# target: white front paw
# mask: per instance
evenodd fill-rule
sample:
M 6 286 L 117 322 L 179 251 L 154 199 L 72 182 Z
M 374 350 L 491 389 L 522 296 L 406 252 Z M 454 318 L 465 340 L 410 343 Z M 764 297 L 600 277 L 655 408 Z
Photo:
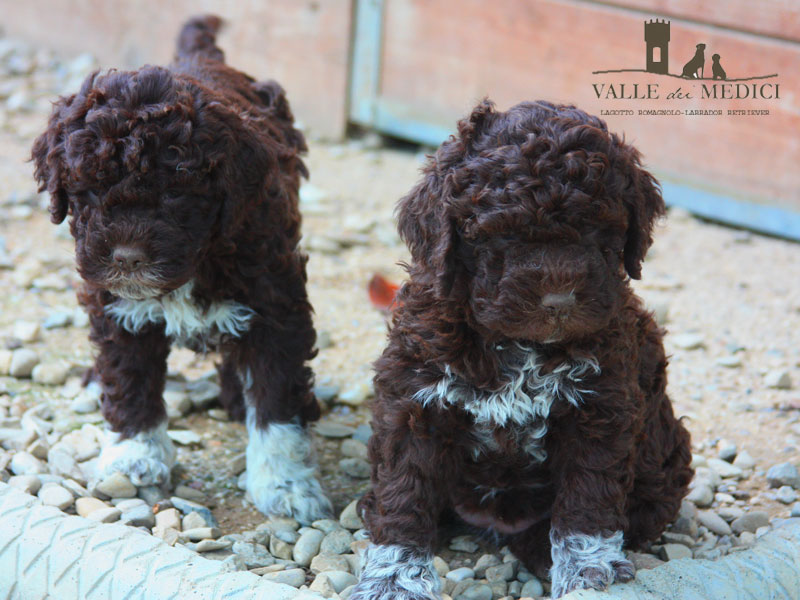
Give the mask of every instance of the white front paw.
M 248 418 L 248 426 L 250 437 L 247 449 L 247 488 L 256 507 L 266 515 L 291 516 L 301 523 L 306 524 L 332 516 L 332 506 L 315 476 L 315 469 L 310 459 L 311 447 L 307 432 L 301 426 L 294 424 L 270 424 L 264 429 L 256 428 Z
M 440 579 L 433 566 L 432 557 L 421 555 L 413 550 L 399 545 L 371 545 L 364 554 L 361 578 L 348 600 L 440 600 Z
M 121 439 L 119 433 L 108 431 L 106 435 L 106 442 L 100 454 L 97 465 L 99 474 L 103 477 L 113 472 L 118 471 L 128 476 L 132 483 L 137 486 L 159 485 L 168 481 L 171 470 L 175 463 L 176 452 L 172 442 L 167 435 L 167 424 L 165 422 L 150 430 L 141 432 L 130 438 Z
M 623 533 L 618 531 L 610 535 L 594 534 L 575 534 L 561 535 L 551 530 L 551 537 L 553 565 L 551 569 L 552 598 L 558 598 L 576 589 L 589 589 L 604 590 L 615 582 L 631 581 L 635 575 L 635 568 L 622 551 Z

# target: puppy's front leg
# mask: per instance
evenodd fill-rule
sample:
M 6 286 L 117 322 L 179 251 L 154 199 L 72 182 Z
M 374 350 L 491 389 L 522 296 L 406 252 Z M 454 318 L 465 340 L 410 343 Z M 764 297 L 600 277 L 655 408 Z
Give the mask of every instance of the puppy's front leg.
M 628 416 L 606 414 L 592 418 L 574 418 L 572 429 L 564 434 L 564 446 L 554 455 L 553 468 L 557 491 L 552 513 L 550 537 L 553 564 L 551 569 L 552 597 L 558 598 L 576 589 L 592 588 L 602 590 L 616 581 L 628 581 L 634 577 L 635 569 L 622 550 L 624 531 L 627 526 L 625 511 L 626 496 L 632 487 L 633 475 L 630 458 L 632 443 Z M 604 423 L 604 432 L 598 432 L 597 423 Z
M 403 427 L 396 429 L 385 425 L 379 407 L 373 425 L 374 432 L 370 442 L 370 456 L 373 468 L 373 489 L 361 500 L 360 507 L 373 542 L 363 557 L 361 578 L 351 596 L 350 600 L 435 600 L 440 598 L 440 579 L 433 565 L 433 551 L 436 543 L 438 521 L 447 492 L 442 486 L 443 473 L 453 473 L 446 463 L 447 459 L 435 441 L 414 431 L 413 427 L 425 429 L 425 425 L 418 419 L 399 410 L 388 417 L 396 423 L 404 423 Z
M 314 338 L 309 318 L 287 315 L 278 321 L 283 327 L 268 327 L 262 319 L 254 322 L 250 330 L 231 351 L 226 360 L 238 367 L 244 398 L 249 439 L 247 450 L 247 488 L 257 508 L 266 515 L 288 515 L 305 524 L 332 516 L 332 507 L 317 479 L 311 444 L 306 425 L 319 417 L 319 408 L 311 391 L 311 372 L 305 362 L 310 356 Z
M 125 473 L 136 486 L 155 485 L 166 482 L 175 461 L 175 449 L 167 434 L 167 419 L 162 397 L 164 387 L 169 343 L 163 324 L 147 323 L 130 331 L 121 325 L 113 318 L 98 311 L 91 316 L 92 329 L 90 337 L 98 349 L 94 374 L 99 377 L 102 390 L 102 412 L 110 428 L 106 435 L 106 441 L 98 460 L 98 470 L 101 476 L 117 471 Z

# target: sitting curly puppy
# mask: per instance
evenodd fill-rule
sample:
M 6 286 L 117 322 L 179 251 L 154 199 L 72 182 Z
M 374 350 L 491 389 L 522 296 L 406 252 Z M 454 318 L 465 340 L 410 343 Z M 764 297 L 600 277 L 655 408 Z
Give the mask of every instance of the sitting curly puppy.
M 301 221 L 298 206 L 299 179 L 308 174 L 299 154 L 307 150 L 302 134 L 293 127 L 293 118 L 282 88 L 275 82 L 261 83 L 225 65 L 223 52 L 214 44 L 221 19 L 209 16 L 189 20 L 180 33 L 175 62 L 168 68 L 148 66 L 133 72 L 114 71 L 90 76 L 77 94 L 57 100 L 47 129 L 33 145 L 36 179 L 51 194 L 51 219 L 58 224 L 71 214 L 70 227 L 76 242 L 76 262 L 84 283 L 78 297 L 91 317 L 91 339 L 98 351 L 92 376 L 102 387 L 102 409 L 111 432 L 98 462 L 102 473 L 121 471 L 137 485 L 160 484 L 168 479 L 176 454 L 166 433 L 167 419 L 162 397 L 169 349 L 173 342 L 200 351 L 220 349 L 223 359 L 220 366 L 221 400 L 233 418 L 245 419 L 250 437 L 247 449 L 247 487 L 258 509 L 267 514 L 288 514 L 306 523 L 330 514 L 331 507 L 315 477 L 306 425 L 319 417 L 319 408 L 311 391 L 312 373 L 306 362 L 314 356 L 315 333 L 306 289 L 305 256 L 298 251 Z
M 608 131 L 604 122 L 575 108 L 542 102 L 520 104 L 500 113 L 487 101 L 478 106 L 426 165 L 422 181 L 398 204 L 399 231 L 411 250 L 410 279 L 399 291 L 387 348 L 376 364 L 373 430 L 370 446 L 373 488 L 359 503 L 373 542 L 366 552 L 361 580 L 350 600 L 438 598 L 441 584 L 431 562 L 441 517 L 454 517 L 492 534 L 532 570 L 550 568 L 553 598 L 580 588 L 602 588 L 635 575 L 622 549 L 655 539 L 676 515 L 691 477 L 689 435 L 674 415 L 667 395 L 662 332 L 630 288 L 628 277 L 639 278 L 655 219 L 666 210 L 655 180 L 641 167 L 639 152 Z

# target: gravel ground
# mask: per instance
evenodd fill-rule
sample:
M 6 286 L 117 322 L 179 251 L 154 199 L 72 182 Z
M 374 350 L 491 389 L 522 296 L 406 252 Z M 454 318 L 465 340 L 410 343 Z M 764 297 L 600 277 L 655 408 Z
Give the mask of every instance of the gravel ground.
M 340 144 L 312 142 L 308 162 L 313 177 L 303 190 L 304 244 L 309 252 L 309 292 L 315 308 L 320 352 L 313 364 L 324 415 L 314 431 L 322 480 L 342 518 L 302 527 L 287 518 L 267 521 L 249 504 L 241 487 L 246 435 L 242 425 L 230 422 L 215 401 L 218 390 L 212 357 L 175 349 L 170 357 L 166 399 L 179 460 L 170 490 L 136 488 L 122 475 L 95 482 L 92 469 L 103 427 L 95 398 L 80 388 L 80 375 L 91 362 L 86 319 L 76 305 L 72 243 L 65 228 L 49 224 L 46 199 L 36 194 L 27 158 L 33 137 L 42 130 L 54 95 L 72 90 L 96 64 L 88 54 L 65 61 L 0 37 L 0 291 L 0 479 L 37 495 L 45 503 L 104 522 L 122 521 L 230 564 L 297 587 L 308 586 L 329 598 L 346 598 L 359 570 L 359 554 L 368 541 L 352 504 L 366 489 L 371 364 L 385 343 L 385 317 L 368 303 L 365 286 L 375 272 L 399 281 L 403 275 L 396 263 L 408 256 L 393 227 L 392 206 L 414 183 L 423 154 L 417 148 L 389 147 L 373 136 Z M 678 520 L 648 552 L 631 555 L 639 568 L 649 568 L 678 557 L 714 558 L 750 546 L 776 519 L 799 515 L 800 461 L 800 351 L 791 338 L 800 328 L 800 263 L 797 245 L 699 221 L 675 209 L 659 231 L 637 288 L 669 332 L 666 343 L 671 355 L 669 393 L 692 433 L 697 474 Z M 448 596 L 456 600 L 539 597 L 550 587 L 525 570 L 509 552 L 460 530 L 444 542 L 436 562 Z

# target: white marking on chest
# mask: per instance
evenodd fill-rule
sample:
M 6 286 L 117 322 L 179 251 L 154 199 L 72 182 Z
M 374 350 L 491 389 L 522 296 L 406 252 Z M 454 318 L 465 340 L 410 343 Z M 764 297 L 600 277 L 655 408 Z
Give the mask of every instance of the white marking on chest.
M 600 368 L 596 360 L 592 358 L 563 363 L 548 373 L 542 373 L 542 358 L 535 349 L 515 344 L 508 348 L 497 348 L 501 355 L 505 384 L 498 389 L 490 391 L 476 388 L 455 374 L 446 366 L 444 375 L 437 384 L 421 389 L 413 397 L 426 406 L 435 402 L 443 406 L 458 406 L 472 415 L 476 424 L 487 436 L 487 443 L 493 441 L 492 430 L 496 427 L 508 427 L 525 428 L 523 446 L 527 452 L 539 460 L 544 460 L 546 456 L 540 442 L 547 432 L 547 419 L 554 401 L 561 399 L 576 407 L 580 406 L 583 396 L 592 392 L 579 386 L 587 374 L 599 374 Z
M 165 323 L 165 334 L 180 341 L 186 341 L 205 336 L 212 332 L 238 337 L 247 331 L 251 319 L 256 313 L 250 308 L 232 300 L 217 301 L 210 304 L 206 310 L 199 306 L 192 298 L 193 282 L 190 281 L 179 288 L 162 297 L 139 300 L 120 299 L 106 308 L 107 314 L 116 320 L 119 325 L 130 332 L 136 334 L 148 323 Z

